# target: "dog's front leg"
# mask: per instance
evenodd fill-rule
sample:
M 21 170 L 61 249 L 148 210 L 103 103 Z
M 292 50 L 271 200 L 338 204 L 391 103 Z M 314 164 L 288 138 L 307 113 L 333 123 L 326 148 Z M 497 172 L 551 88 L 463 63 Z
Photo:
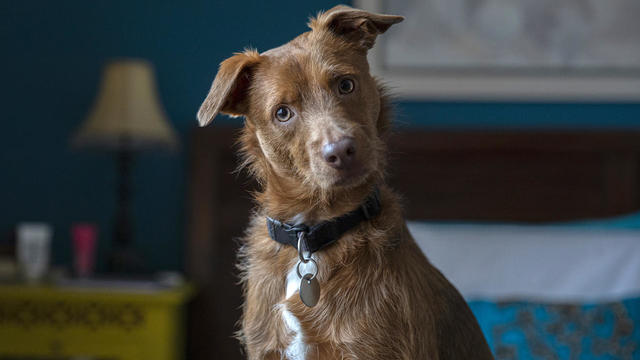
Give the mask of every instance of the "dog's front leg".
M 240 340 L 244 345 L 248 360 L 277 359 L 284 359 L 283 355 L 289 335 L 281 320 L 277 296 L 276 292 L 270 293 L 264 289 L 277 289 L 279 284 L 266 284 L 270 281 L 269 279 L 260 281 L 255 277 L 250 275 L 246 278 L 245 287 L 246 295 L 243 309 L 242 328 L 240 332 Z

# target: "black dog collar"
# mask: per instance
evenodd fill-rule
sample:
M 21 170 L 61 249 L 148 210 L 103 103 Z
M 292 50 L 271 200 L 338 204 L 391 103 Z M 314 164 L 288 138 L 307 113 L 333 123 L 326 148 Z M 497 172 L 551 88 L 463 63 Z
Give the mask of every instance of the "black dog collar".
M 267 216 L 267 225 L 270 237 L 279 243 L 297 248 L 299 234 L 304 234 L 304 240 L 302 244 L 303 250 L 313 253 L 333 243 L 343 235 L 361 222 L 372 218 L 378 215 L 381 210 L 381 206 L 379 196 L 379 190 L 376 188 L 373 193 L 369 196 L 361 206 L 354 210 L 341 216 L 322 222 L 310 227 L 304 224 L 296 225 L 287 224 L 271 218 Z

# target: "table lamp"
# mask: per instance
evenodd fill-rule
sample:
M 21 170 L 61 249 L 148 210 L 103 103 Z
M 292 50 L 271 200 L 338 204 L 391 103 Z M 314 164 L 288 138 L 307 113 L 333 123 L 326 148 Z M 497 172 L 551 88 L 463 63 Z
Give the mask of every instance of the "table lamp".
M 112 248 L 108 263 L 109 272 L 118 273 L 139 273 L 145 270 L 145 264 L 133 248 L 133 224 L 131 218 L 131 175 L 134 153 L 142 150 L 159 149 L 176 149 L 178 145 L 177 137 L 167 118 L 158 98 L 152 66 L 148 61 L 133 59 L 113 61 L 108 63 L 104 70 L 98 96 L 88 116 L 72 140 L 72 144 L 77 147 L 102 149 L 112 151 L 116 154 L 118 174 L 117 199 Z

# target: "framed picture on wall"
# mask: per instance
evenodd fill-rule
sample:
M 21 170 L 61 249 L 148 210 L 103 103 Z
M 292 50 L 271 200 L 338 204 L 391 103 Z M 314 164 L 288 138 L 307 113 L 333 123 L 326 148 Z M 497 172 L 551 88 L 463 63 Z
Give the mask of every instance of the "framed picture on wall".
M 422 0 L 354 0 L 354 6 L 374 12 L 403 15 L 406 19 L 379 38 L 369 57 L 373 73 L 383 78 L 400 97 L 408 99 L 563 101 L 640 101 L 640 0 Z

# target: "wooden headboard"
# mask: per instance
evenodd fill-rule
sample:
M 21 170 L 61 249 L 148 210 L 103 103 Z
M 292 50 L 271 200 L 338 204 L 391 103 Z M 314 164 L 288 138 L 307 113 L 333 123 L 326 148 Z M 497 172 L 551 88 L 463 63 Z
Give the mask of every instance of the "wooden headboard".
M 404 196 L 406 217 L 410 219 L 541 222 L 603 217 L 630 212 L 640 208 L 640 132 L 577 132 L 573 131 L 491 132 L 432 131 L 412 129 L 406 132 L 398 131 L 389 137 L 389 183 Z M 189 333 L 190 359 L 240 359 L 239 344 L 232 337 L 240 311 L 241 298 L 234 267 L 237 238 L 242 235 L 252 204 L 248 191 L 257 185 L 243 174 L 233 174 L 238 160 L 233 145 L 238 129 L 211 127 L 196 130 L 191 139 L 188 201 L 188 235 L 186 267 L 189 275 L 200 287 L 199 295 L 191 307 Z

